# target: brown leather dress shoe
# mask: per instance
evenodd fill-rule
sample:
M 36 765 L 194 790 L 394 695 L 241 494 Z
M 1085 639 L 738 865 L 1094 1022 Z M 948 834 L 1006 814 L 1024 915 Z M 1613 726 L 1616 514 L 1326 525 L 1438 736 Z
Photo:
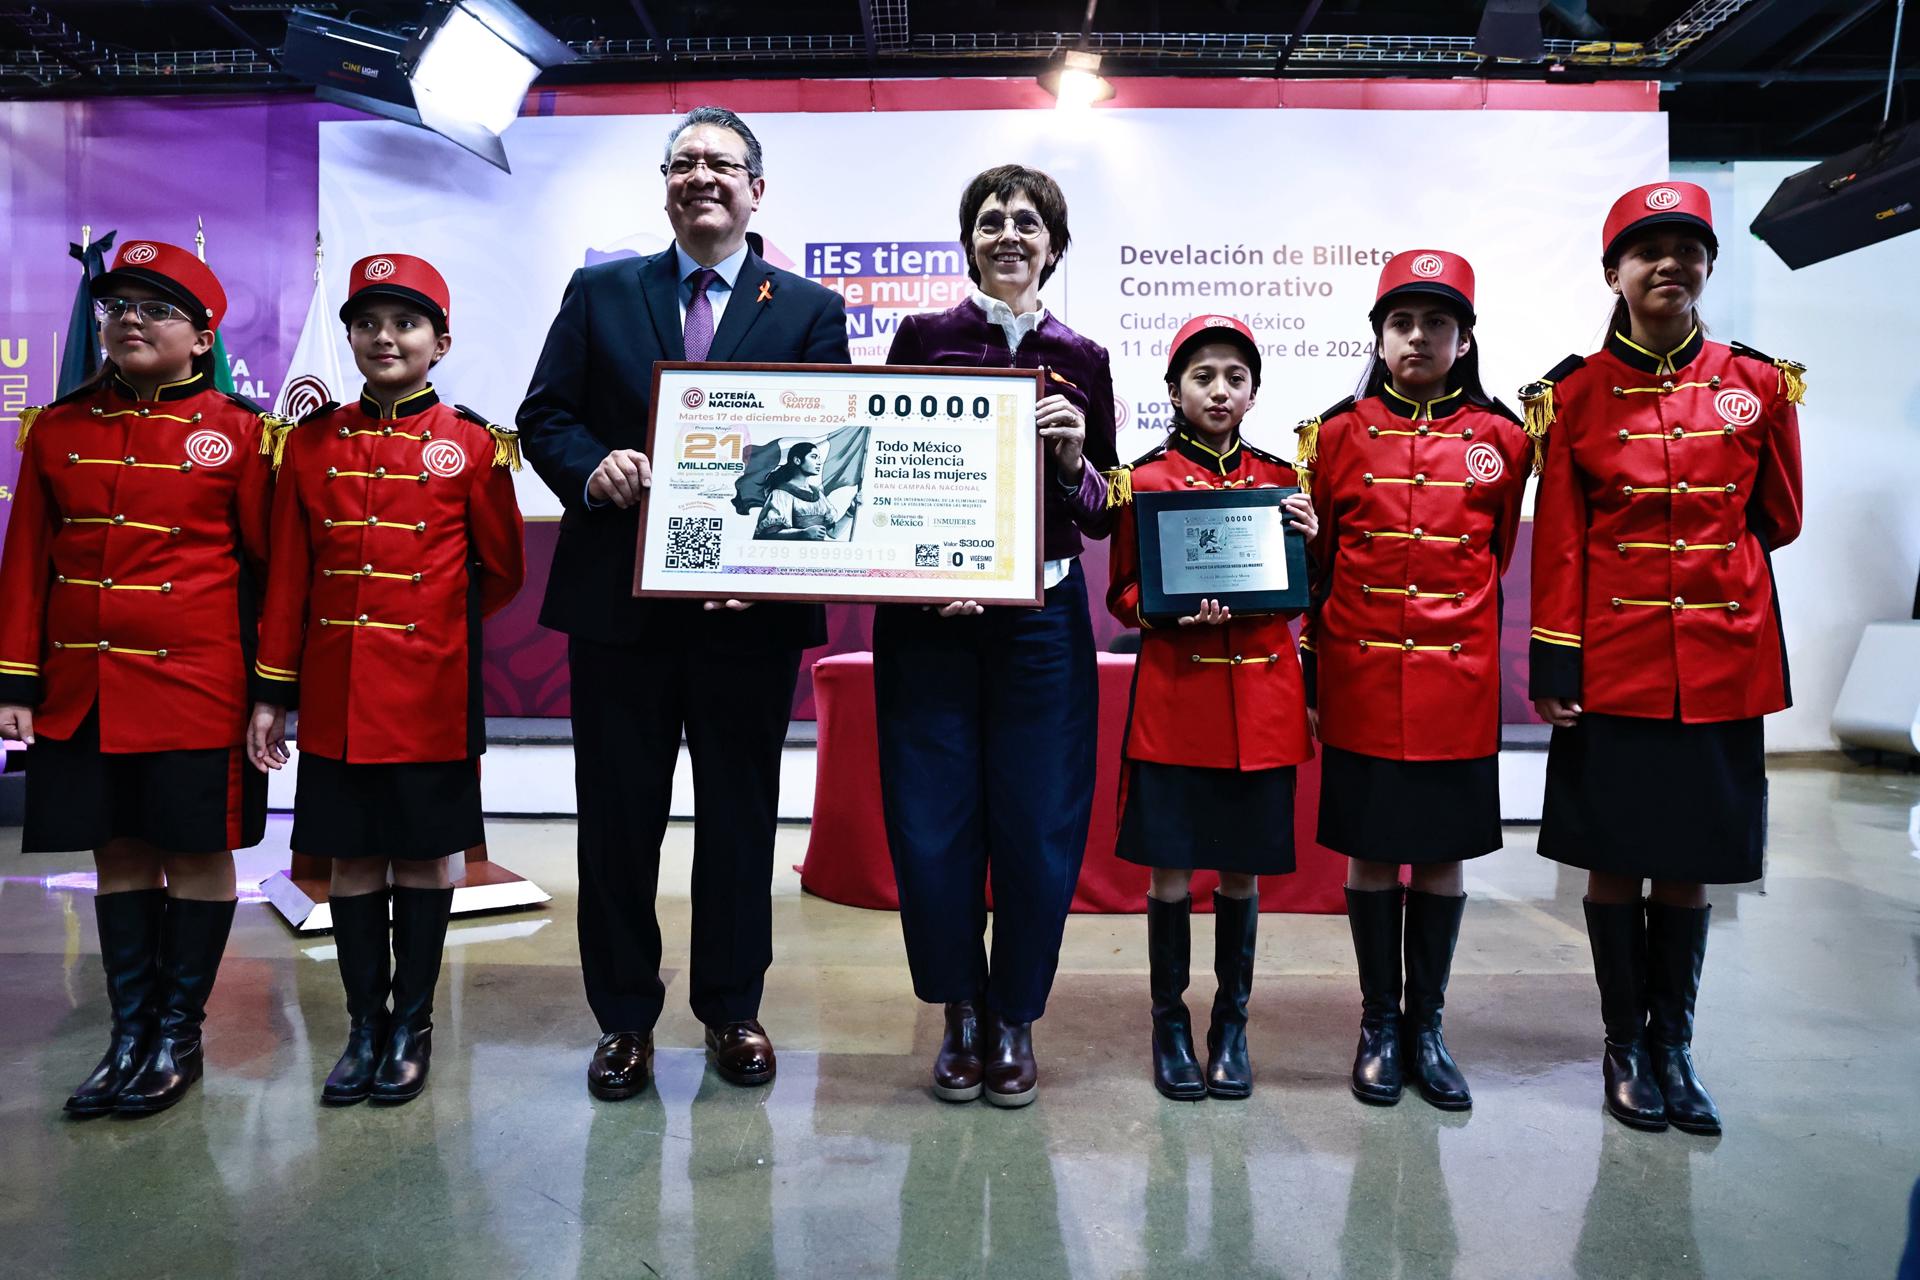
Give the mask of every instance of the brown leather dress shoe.
M 1031 1023 L 1010 1023 L 989 1009 L 986 1018 L 986 1039 L 984 1057 L 984 1097 L 990 1104 L 1005 1108 L 1024 1107 L 1037 1097 L 1037 1067 L 1032 1049 Z
M 611 1101 L 628 1099 L 645 1090 L 651 1079 L 653 1044 L 650 1036 L 635 1032 L 614 1032 L 601 1036 L 587 1073 L 589 1092 L 596 1098 Z
M 749 1087 L 764 1085 L 773 1079 L 776 1071 L 776 1057 L 769 1037 L 757 1019 L 706 1027 L 705 1045 L 713 1055 L 715 1067 L 723 1079 L 736 1086 Z
M 938 1099 L 951 1102 L 966 1102 L 979 1098 L 982 1094 L 984 1069 L 981 1054 L 982 1040 L 977 1002 L 968 1000 L 946 1003 L 945 1008 L 946 1032 L 933 1068 L 933 1092 Z

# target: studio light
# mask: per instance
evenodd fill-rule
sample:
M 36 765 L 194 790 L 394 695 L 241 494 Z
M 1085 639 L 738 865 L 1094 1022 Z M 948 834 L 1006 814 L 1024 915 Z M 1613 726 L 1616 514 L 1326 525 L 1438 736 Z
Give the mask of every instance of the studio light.
M 1057 63 L 1038 78 L 1038 83 L 1055 97 L 1058 109 L 1082 109 L 1114 97 L 1115 91 L 1112 83 L 1098 73 L 1102 61 L 1099 55 L 1083 50 L 1064 51 Z
M 576 54 L 508 0 L 460 0 L 427 4 L 416 24 L 394 29 L 373 27 L 305 10 L 290 14 L 283 64 L 288 72 L 315 85 L 318 97 L 436 132 L 502 169 L 509 169 L 501 136 L 517 116 L 528 87 L 543 69 L 575 60 Z
M 1545 55 L 1539 0 L 1487 0 L 1474 43 L 1474 52 L 1483 58 L 1532 62 L 1541 60 Z

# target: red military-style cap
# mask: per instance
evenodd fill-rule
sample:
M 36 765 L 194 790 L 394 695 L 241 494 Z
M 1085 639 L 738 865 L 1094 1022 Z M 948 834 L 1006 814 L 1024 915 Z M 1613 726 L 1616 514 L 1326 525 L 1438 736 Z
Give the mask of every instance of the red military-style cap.
M 445 324 L 450 316 L 450 292 L 443 278 L 433 266 L 421 258 L 405 254 L 390 253 L 366 256 L 356 262 L 351 270 L 347 297 L 340 310 L 340 317 L 344 323 L 359 304 L 382 297 L 395 298 L 426 307 Z
M 168 243 L 137 239 L 120 245 L 113 268 L 92 279 L 88 288 L 93 298 L 111 296 L 131 282 L 151 287 L 185 309 L 198 328 L 217 331 L 227 308 L 227 297 L 215 274 L 191 251 Z
M 1629 191 L 1616 200 L 1608 213 L 1603 230 L 1603 262 L 1615 259 L 1622 248 L 1624 237 L 1649 227 L 1670 224 L 1684 225 L 1701 233 L 1711 253 L 1717 254 L 1718 244 L 1713 228 L 1710 197 L 1704 189 L 1692 183 L 1670 181 L 1641 186 Z
M 1245 354 L 1256 390 L 1261 378 L 1261 352 L 1251 330 L 1244 322 L 1232 317 L 1214 314 L 1193 317 L 1181 327 L 1170 344 L 1165 380 L 1169 383 L 1177 382 L 1184 370 L 1188 357 L 1195 348 L 1208 342 L 1228 342 L 1239 346 Z
M 1471 265 L 1463 256 L 1446 251 L 1421 249 L 1403 251 L 1392 256 L 1383 268 L 1369 319 L 1377 323 L 1393 299 L 1403 294 L 1420 293 L 1437 296 L 1464 310 L 1464 324 L 1471 327 L 1475 322 L 1475 277 Z

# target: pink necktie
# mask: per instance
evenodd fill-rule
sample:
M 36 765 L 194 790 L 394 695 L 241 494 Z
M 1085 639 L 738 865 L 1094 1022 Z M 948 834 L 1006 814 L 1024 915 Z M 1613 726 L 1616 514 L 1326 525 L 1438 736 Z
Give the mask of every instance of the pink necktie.
M 713 311 L 706 290 L 717 277 L 717 271 L 703 267 L 689 277 L 692 293 L 685 318 L 683 335 L 686 360 L 693 362 L 705 361 L 710 351 L 714 335 Z

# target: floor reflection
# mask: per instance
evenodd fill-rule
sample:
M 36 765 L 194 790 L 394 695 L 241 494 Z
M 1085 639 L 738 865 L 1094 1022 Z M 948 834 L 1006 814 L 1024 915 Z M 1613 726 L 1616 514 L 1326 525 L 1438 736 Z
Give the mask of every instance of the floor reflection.
M 928 1105 L 911 1132 L 906 1173 L 899 1194 L 899 1240 L 894 1273 L 900 1276 L 1064 1276 L 1070 1274 L 1059 1219 L 1058 1193 L 1049 1154 L 1050 1129 L 1045 1114 L 1036 1107 L 1014 1115 L 984 1114 L 984 1104 Z
M 1350 1184 L 1339 1249 L 1345 1273 L 1354 1277 L 1452 1276 L 1459 1254 L 1453 1204 L 1439 1154 L 1442 1130 L 1464 1128 L 1470 1116 L 1436 1111 L 1410 1096 L 1390 1110 L 1363 1110 L 1355 1112 L 1355 1124 L 1361 1128 L 1361 1141 Z
M 1696 1234 L 1692 1191 L 1694 1159 L 1711 1157 L 1720 1140 L 1670 1133 L 1638 1133 L 1602 1115 L 1598 1165 L 1573 1256 L 1573 1272 L 1581 1280 L 1615 1280 L 1627 1276 L 1656 1276 L 1664 1280 L 1697 1280 L 1708 1272 Z

